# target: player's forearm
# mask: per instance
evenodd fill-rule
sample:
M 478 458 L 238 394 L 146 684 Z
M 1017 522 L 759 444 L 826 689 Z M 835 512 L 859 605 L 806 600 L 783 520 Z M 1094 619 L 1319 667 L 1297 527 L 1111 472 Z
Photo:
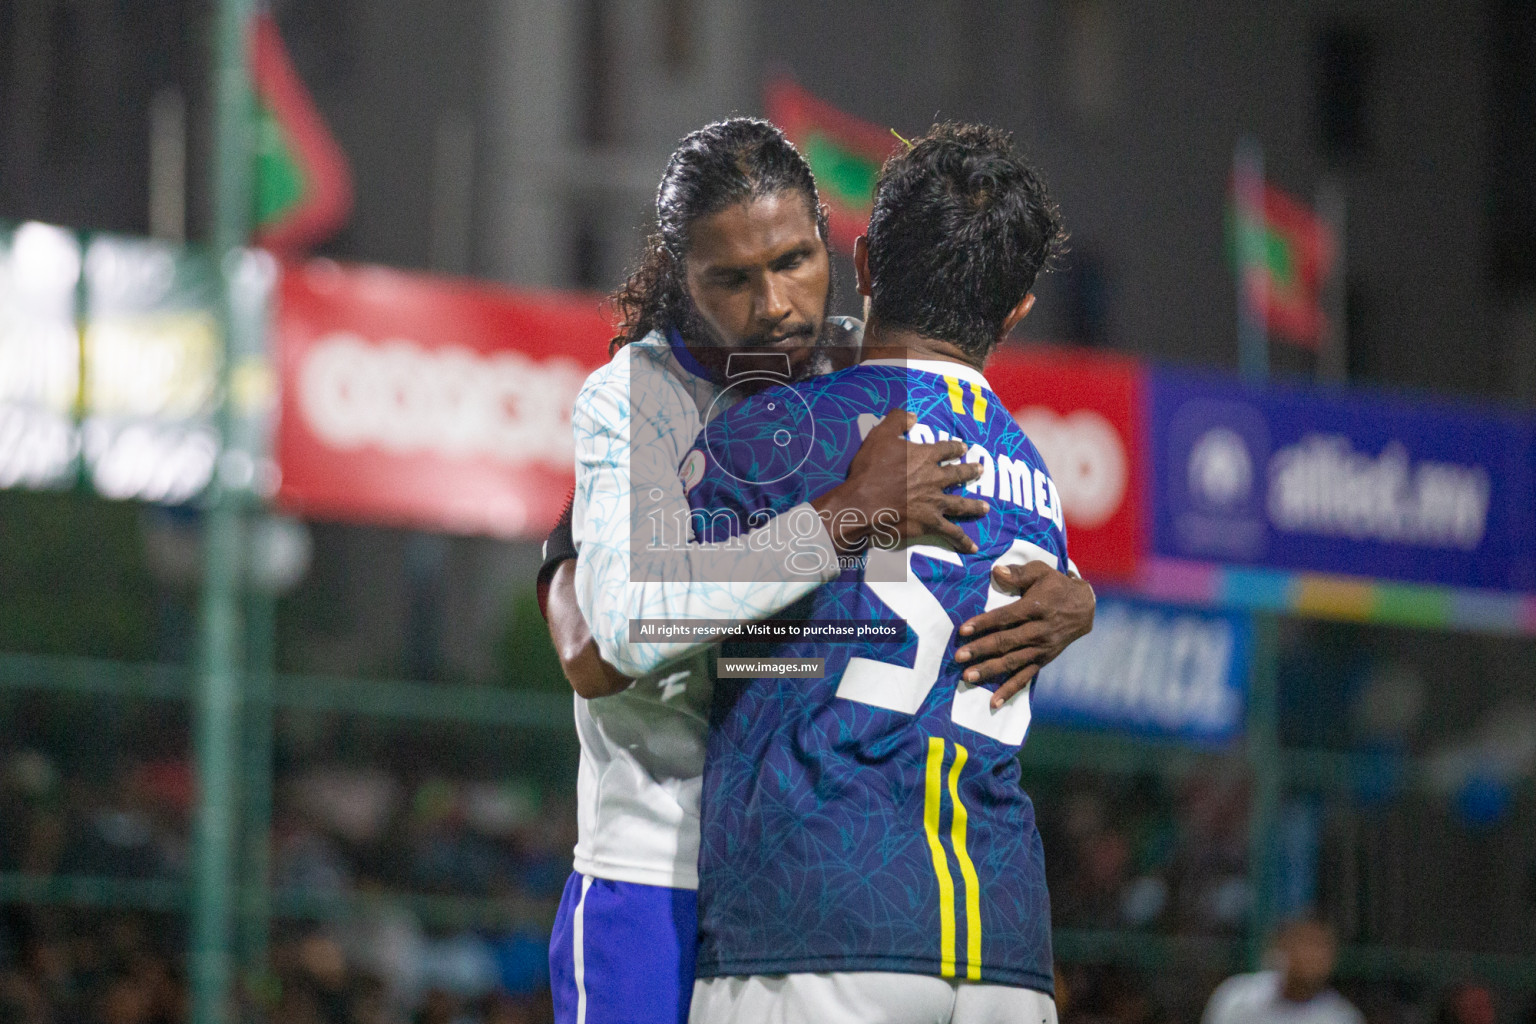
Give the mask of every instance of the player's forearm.
M 642 403 L 632 409 L 629 387 L 594 374 L 573 409 L 573 426 L 578 439 L 577 482 L 573 519 L 579 551 L 575 575 L 576 598 L 602 659 L 625 675 L 639 678 L 707 646 L 707 640 L 650 643 L 631 633 L 631 623 L 643 619 L 758 621 L 778 613 L 838 573 L 837 554 L 821 518 L 808 509 L 779 516 L 742 537 L 715 544 L 692 544 L 691 507 L 678 473 L 677 458 L 660 439 L 669 431 L 666 414 Z
M 627 689 L 633 680 L 604 661 L 581 613 L 575 590 L 575 559 L 561 563 L 551 576 L 547 600 L 547 617 L 551 638 L 564 673 L 577 695 L 590 699 L 612 695 Z
M 710 645 L 707 638 L 657 642 L 631 632 L 631 623 L 641 620 L 693 620 L 760 621 L 780 612 L 838 574 L 837 553 L 820 519 L 809 506 L 796 506 L 745 535 L 717 543 L 673 545 L 646 555 L 633 581 L 622 556 L 627 547 L 584 543 L 576 571 L 577 589 L 601 657 L 623 673 L 639 677 Z

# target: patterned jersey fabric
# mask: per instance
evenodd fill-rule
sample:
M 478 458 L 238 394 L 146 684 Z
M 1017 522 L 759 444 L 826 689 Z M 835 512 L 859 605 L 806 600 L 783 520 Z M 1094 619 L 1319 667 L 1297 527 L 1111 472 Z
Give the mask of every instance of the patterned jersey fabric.
M 679 545 L 654 552 L 646 549 L 649 522 L 687 521 L 689 508 L 678 464 L 710 415 L 731 401 L 678 340 L 654 333 L 625 347 L 588 377 L 571 412 L 577 464 L 570 533 L 579 551 L 574 575 L 577 602 L 603 658 L 636 681 L 622 693 L 590 701 L 573 695 L 581 756 L 578 777 L 578 837 L 573 866 L 583 874 L 616 881 L 677 888 L 696 887 L 699 797 L 710 685 L 707 644 L 693 641 L 661 643 L 633 640 L 629 627 L 634 619 L 764 618 L 808 593 L 831 573 L 763 584 L 719 582 L 709 571 L 715 560 L 705 546 Z M 764 575 L 751 564 L 723 551 L 749 581 Z M 847 325 L 841 325 L 847 338 L 862 337 Z M 815 537 L 800 542 L 815 549 Z
M 963 525 L 980 550 L 965 557 L 934 543 L 875 551 L 778 616 L 783 621 L 881 622 L 898 627 L 898 640 L 846 643 L 817 637 L 724 646 L 720 655 L 823 658 L 823 678 L 717 678 L 710 714 L 702 804 L 699 976 L 883 970 L 1010 984 L 1052 992 L 1049 900 L 1032 805 L 1021 788 L 1017 755 L 1030 719 L 1027 693 L 992 713 L 992 683 L 966 684 L 953 657 L 959 622 L 1012 599 L 989 585 L 992 565 L 1040 559 L 1064 572 L 1068 559 L 1057 492 L 1038 453 L 978 372 L 955 362 L 873 361 L 797 386 L 772 388 L 742 402 L 705 428 L 690 459 L 704 459 L 702 478 L 689 490 L 698 541 L 717 542 L 840 484 L 864 435 L 890 408 L 905 407 L 919 416 L 912 440 L 960 438 L 985 474 L 967 489 L 990 502 L 987 516 Z

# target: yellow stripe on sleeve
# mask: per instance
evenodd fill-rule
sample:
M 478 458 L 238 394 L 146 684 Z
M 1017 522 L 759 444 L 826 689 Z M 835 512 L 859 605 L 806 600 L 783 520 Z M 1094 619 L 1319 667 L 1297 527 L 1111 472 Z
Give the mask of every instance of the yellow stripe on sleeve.
M 947 385 L 950 403 L 953 412 L 962 415 L 966 414 L 963 393 L 958 379 L 951 376 L 945 376 L 944 379 Z
M 979 880 L 973 863 L 967 852 L 966 841 L 968 814 L 958 794 L 958 778 L 968 756 L 965 748 L 956 742 L 956 756 L 949 775 L 948 785 L 952 807 L 952 842 L 965 884 L 967 980 L 978 981 L 981 977 L 981 925 L 979 901 Z
M 939 835 L 943 780 L 942 764 L 944 755 L 944 739 L 930 736 L 926 772 L 925 809 L 924 823 L 927 838 L 939 887 L 940 901 L 941 951 L 941 977 L 955 977 L 956 941 L 955 910 L 953 881 Z
M 973 398 L 972 416 L 979 423 L 985 423 L 986 414 L 989 404 L 981 387 L 974 382 L 970 382 L 970 388 Z

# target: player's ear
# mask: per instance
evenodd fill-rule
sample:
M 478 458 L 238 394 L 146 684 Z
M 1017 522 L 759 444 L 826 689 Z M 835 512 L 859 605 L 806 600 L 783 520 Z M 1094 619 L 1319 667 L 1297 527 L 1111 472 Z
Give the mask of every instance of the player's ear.
M 1004 321 L 1000 337 L 1006 337 L 1013 329 L 1031 310 L 1036 299 L 1031 291 L 1010 311 Z
M 870 275 L 868 263 L 868 247 L 867 236 L 861 235 L 855 240 L 854 255 L 854 265 L 856 276 L 856 288 L 859 294 L 869 298 L 871 294 Z

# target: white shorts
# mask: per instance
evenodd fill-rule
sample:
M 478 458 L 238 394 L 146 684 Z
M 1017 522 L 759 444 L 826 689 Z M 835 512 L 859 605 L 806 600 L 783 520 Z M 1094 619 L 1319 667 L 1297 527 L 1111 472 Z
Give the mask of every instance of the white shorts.
M 724 1024 L 749 1021 L 755 1024 L 1058 1024 L 1054 999 L 1045 993 L 1021 987 L 949 980 L 926 975 L 891 972 L 833 972 L 707 978 L 695 981 L 689 1019 L 692 1024 Z

